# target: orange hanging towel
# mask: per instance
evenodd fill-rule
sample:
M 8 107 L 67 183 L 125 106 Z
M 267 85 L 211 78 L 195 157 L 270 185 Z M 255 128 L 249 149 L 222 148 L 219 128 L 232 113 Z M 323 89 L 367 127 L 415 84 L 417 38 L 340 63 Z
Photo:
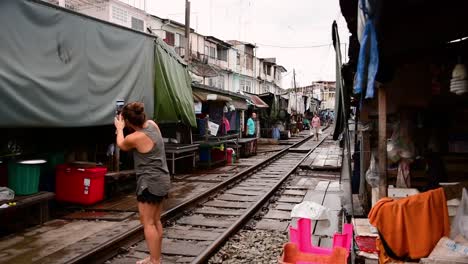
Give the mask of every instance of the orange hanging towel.
M 380 236 L 380 242 L 378 246 L 385 248 L 385 253 L 392 258 L 399 260 L 419 259 L 428 256 L 441 238 L 449 235 L 450 231 L 448 212 L 444 190 L 441 188 L 412 196 L 399 200 L 395 200 L 388 198 L 383 198 L 376 203 L 371 210 L 368 216 L 370 223 L 378 229 Z M 383 254 L 379 254 L 381 263 L 387 263 L 382 258 Z

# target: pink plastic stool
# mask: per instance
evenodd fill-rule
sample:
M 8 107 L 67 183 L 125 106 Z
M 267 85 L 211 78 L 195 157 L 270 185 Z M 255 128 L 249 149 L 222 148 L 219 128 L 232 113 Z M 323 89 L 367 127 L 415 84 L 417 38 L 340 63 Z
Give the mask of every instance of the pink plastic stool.
M 353 228 L 352 224 L 344 224 L 343 228 L 342 233 L 335 233 L 333 237 L 333 248 L 323 248 L 312 245 L 311 232 L 311 220 L 304 218 L 300 218 L 297 224 L 297 228 L 290 227 L 290 242 L 297 244 L 300 251 L 306 253 L 316 254 L 331 255 L 333 251 L 333 249 L 338 247 L 346 249 L 347 254 L 349 255 L 353 233 Z

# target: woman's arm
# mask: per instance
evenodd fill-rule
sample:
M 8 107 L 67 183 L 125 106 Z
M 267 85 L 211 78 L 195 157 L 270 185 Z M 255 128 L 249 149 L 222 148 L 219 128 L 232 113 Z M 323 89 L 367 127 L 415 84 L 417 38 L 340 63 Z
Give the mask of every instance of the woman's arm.
M 114 122 L 116 129 L 116 141 L 117 145 L 121 150 L 126 151 L 130 150 L 136 147 L 134 134 L 129 135 L 125 138 L 124 135 L 123 130 L 125 126 L 125 122 L 120 115 L 119 117 L 116 117 Z

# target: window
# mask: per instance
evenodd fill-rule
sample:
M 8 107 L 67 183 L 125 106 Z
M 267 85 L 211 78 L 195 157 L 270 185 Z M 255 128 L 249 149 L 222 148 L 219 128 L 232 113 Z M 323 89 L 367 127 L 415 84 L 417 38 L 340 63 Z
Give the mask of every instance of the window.
M 270 76 L 271 76 L 271 66 L 267 66 L 267 75 Z
M 136 17 L 132 17 L 132 24 L 131 28 L 136 30 L 143 31 L 144 31 L 144 24 L 143 20 L 135 18 Z
M 226 61 L 227 63 L 227 58 L 228 50 L 223 48 L 219 46 L 217 46 L 217 59 L 219 60 Z
M 247 80 L 240 80 L 240 86 L 241 90 L 249 93 L 252 93 L 252 82 Z
M 205 47 L 205 55 L 210 56 L 208 57 L 213 58 L 215 59 L 216 57 L 216 51 L 214 47 L 206 46 Z
M 240 54 L 241 53 L 237 52 L 237 65 L 238 65 L 242 64 L 240 62 Z
M 252 70 L 253 68 L 253 56 L 249 54 L 247 54 L 246 57 L 246 63 L 245 67 L 249 70 Z
M 269 88 L 267 84 L 264 84 L 263 87 L 263 93 L 267 93 L 269 90 Z
M 166 32 L 166 38 L 164 40 L 168 45 L 173 46 L 175 45 L 175 38 L 174 33 L 166 31 L 165 34 Z
M 178 44 L 179 47 L 185 47 L 186 45 L 186 40 L 185 36 L 178 34 L 177 34 L 179 38 L 179 42 L 175 44 Z
M 218 76 L 218 83 L 217 87 L 221 89 L 224 89 L 224 77 L 225 76 L 222 75 Z
M 114 6 L 112 6 L 112 18 L 118 22 L 125 23 L 126 25 L 127 21 L 127 15 L 128 17 L 127 11 L 118 7 Z
M 213 47 L 209 47 L 209 54 L 208 54 L 210 58 L 216 59 L 216 49 Z

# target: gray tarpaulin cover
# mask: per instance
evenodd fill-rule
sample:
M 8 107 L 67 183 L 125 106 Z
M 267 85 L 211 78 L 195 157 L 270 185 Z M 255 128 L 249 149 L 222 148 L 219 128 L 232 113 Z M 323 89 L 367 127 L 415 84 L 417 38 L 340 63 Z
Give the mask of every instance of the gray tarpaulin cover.
M 123 99 L 127 101 L 144 101 L 148 116 L 152 117 L 154 109 L 154 89 L 153 85 L 154 71 L 154 38 L 41 4 L 32 1 L 0 0 L 0 127 L 19 127 L 23 126 L 58 127 L 89 126 L 112 124 L 116 99 Z

